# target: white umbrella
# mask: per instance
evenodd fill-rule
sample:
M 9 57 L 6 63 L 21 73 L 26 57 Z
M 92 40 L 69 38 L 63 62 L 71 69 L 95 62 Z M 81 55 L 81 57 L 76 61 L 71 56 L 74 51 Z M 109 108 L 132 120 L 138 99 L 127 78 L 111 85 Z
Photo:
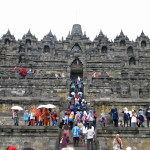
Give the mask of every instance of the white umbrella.
M 14 106 L 10 109 L 17 110 L 23 110 L 23 108 L 19 106 Z
M 38 109 L 43 108 L 47 108 L 45 106 L 47 105 L 41 105 L 36 108 Z
M 45 108 L 56 108 L 56 106 L 52 104 L 49 104 L 45 105 Z

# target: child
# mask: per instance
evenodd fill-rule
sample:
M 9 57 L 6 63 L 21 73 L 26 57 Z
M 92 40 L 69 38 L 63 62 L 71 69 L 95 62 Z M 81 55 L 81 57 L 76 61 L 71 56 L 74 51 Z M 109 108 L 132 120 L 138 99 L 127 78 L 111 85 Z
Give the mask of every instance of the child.
M 106 122 L 106 118 L 104 114 L 101 114 L 101 119 L 102 127 L 105 127 Z
M 25 126 L 27 126 L 27 123 L 29 119 L 29 115 L 28 110 L 25 110 L 24 114 L 24 118 Z
M 121 119 L 120 122 L 120 127 L 123 127 L 123 124 Z

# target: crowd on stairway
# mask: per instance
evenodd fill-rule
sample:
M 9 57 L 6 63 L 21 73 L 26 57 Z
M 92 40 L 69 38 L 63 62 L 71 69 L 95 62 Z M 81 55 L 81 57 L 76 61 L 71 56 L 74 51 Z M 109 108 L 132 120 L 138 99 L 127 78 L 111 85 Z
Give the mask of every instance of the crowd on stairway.
M 91 146 L 91 150 L 93 150 L 93 138 L 95 134 L 96 122 L 97 117 L 96 112 L 95 112 L 92 110 L 86 111 L 88 110 L 86 101 L 84 98 L 83 86 L 82 79 L 78 76 L 79 77 L 75 80 L 74 78 L 72 81 L 70 89 L 71 89 L 70 94 L 70 96 L 67 101 L 68 109 L 65 111 L 64 116 L 62 119 L 62 121 L 60 124 L 60 129 L 61 127 L 63 132 L 62 137 L 60 142 L 61 144 L 61 148 L 63 148 L 67 147 L 68 143 L 70 142 L 69 135 L 69 134 L 70 129 L 73 135 L 73 143 L 74 147 L 78 147 L 79 146 L 79 142 L 81 143 L 83 147 L 87 147 L 88 150 L 89 150 Z

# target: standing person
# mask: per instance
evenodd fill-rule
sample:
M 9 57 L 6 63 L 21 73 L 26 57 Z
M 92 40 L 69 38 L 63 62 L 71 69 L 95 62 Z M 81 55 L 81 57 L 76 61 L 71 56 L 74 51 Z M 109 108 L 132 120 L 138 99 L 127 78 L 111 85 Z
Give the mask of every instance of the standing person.
M 128 109 L 125 107 L 123 112 L 121 113 L 124 113 L 124 118 L 123 116 L 124 120 L 124 128 L 126 123 L 128 128 L 128 124 L 129 116 Z
M 78 123 L 80 120 L 80 113 L 81 112 L 77 111 L 75 117 L 75 121 Z
M 139 127 L 144 127 L 143 123 L 144 121 L 144 117 L 142 109 L 139 109 L 139 119 L 138 117 L 139 121 Z
M 39 126 L 39 116 L 41 112 L 40 108 L 39 110 L 38 108 L 36 115 L 36 125 L 34 126 Z
M 52 111 L 50 107 L 48 110 L 49 115 L 47 116 L 48 120 L 48 124 L 50 124 L 47 126 L 51 126 L 52 124 L 52 117 L 51 113 Z
M 93 114 L 94 118 L 94 122 L 93 120 L 94 127 L 94 131 L 96 128 L 96 121 L 97 117 L 96 112 L 95 110 Z
M 149 127 L 150 115 L 150 107 L 148 105 L 148 109 L 147 107 L 145 114 L 147 121 L 147 127 Z
M 61 76 L 63 79 L 65 76 L 65 74 L 63 72 Z
M 18 126 L 19 124 L 18 111 L 19 110 L 13 110 L 13 114 L 14 126 Z
M 129 116 L 130 128 L 131 126 L 131 121 L 132 111 L 128 111 Z
M 25 110 L 24 114 L 24 118 L 25 126 L 27 126 L 28 118 L 29 120 L 29 115 L 28 110 Z
M 75 92 L 75 83 L 72 83 L 71 86 L 72 91 Z
M 77 81 L 79 81 L 80 83 L 81 79 L 80 76 L 78 76 Z
M 49 118 L 46 118 L 51 114 L 48 113 L 47 108 L 44 108 L 44 112 L 42 116 L 43 116 L 43 120 L 44 126 L 49 126 Z
M 36 113 L 35 115 L 36 112 L 34 106 L 32 106 L 30 112 L 30 114 L 31 126 L 35 126 L 35 119 Z
M 57 118 L 56 120 L 57 115 L 56 110 L 55 110 L 52 115 L 52 126 L 55 126 L 53 125 L 57 126 Z
M 82 146 L 86 146 L 87 148 L 87 138 L 86 136 L 87 132 L 87 126 L 86 128 L 85 124 L 83 124 L 82 129 Z
M 116 127 L 118 127 L 118 119 L 119 119 L 118 115 L 117 108 L 114 108 L 113 119 L 115 128 Z
M 105 127 L 106 122 L 106 118 L 104 114 L 101 114 L 101 121 L 102 127 Z
M 93 77 L 96 78 L 97 76 L 97 74 L 94 70 Z
M 39 122 L 39 126 L 42 126 L 43 124 L 43 108 L 40 108 L 40 110 L 38 114 L 37 113 L 37 118 Z
M 132 110 L 131 123 L 131 127 L 137 127 L 137 118 L 136 114 L 134 110 Z
M 62 137 L 62 141 L 61 148 L 66 148 L 67 147 L 68 141 L 69 140 L 66 133 L 64 133 Z
M 75 127 L 73 127 L 72 131 L 73 135 L 73 139 L 74 147 L 77 146 L 78 148 L 79 139 L 80 129 L 77 125 L 77 124 L 76 122 Z
M 81 91 L 83 86 L 81 82 L 79 82 L 78 87 L 78 92 L 80 92 Z
M 92 128 L 91 125 L 87 131 L 87 150 L 90 150 L 90 144 L 91 146 L 91 150 L 93 150 L 93 138 L 95 134 L 95 132 Z
M 74 112 L 72 111 L 69 117 L 69 123 L 71 130 L 73 128 L 73 124 Z
M 89 128 L 91 124 L 92 122 L 93 124 L 94 119 L 93 115 L 93 111 L 91 110 L 89 110 L 88 118 L 89 122 Z
M 70 127 L 66 122 L 64 126 L 63 124 L 62 131 L 63 129 L 63 133 L 66 133 L 66 135 L 69 139 L 69 127 Z
M 116 134 L 116 137 L 113 141 L 113 150 L 122 150 L 123 148 L 122 142 L 120 138 L 120 135 L 118 134 Z

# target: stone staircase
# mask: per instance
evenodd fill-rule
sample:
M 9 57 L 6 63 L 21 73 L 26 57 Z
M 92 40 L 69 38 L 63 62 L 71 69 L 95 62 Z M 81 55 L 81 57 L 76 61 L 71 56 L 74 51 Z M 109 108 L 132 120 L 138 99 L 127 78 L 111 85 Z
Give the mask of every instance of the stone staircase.
M 73 140 L 73 134 L 71 129 L 69 132 L 69 145 L 68 143 L 67 147 L 71 147 L 75 149 L 73 150 L 82 150 L 80 149 L 85 150 L 87 150 L 87 147 L 84 145 L 82 145 L 82 141 L 83 140 L 79 141 L 78 147 L 74 147 Z M 94 110 L 94 105 L 89 103 L 87 105 L 87 113 L 88 113 L 90 109 Z M 61 107 L 65 108 L 64 109 L 65 111 L 67 107 L 68 109 L 68 104 L 64 103 L 63 102 Z M 96 150 L 96 145 L 94 140 L 93 147 L 93 149 Z M 76 94 L 78 92 L 76 87 L 75 92 Z M 82 88 L 83 95 L 84 97 L 84 91 Z M 60 145 L 60 150 L 61 150 L 61 143 Z M 72 91 L 70 88 L 70 93 Z

